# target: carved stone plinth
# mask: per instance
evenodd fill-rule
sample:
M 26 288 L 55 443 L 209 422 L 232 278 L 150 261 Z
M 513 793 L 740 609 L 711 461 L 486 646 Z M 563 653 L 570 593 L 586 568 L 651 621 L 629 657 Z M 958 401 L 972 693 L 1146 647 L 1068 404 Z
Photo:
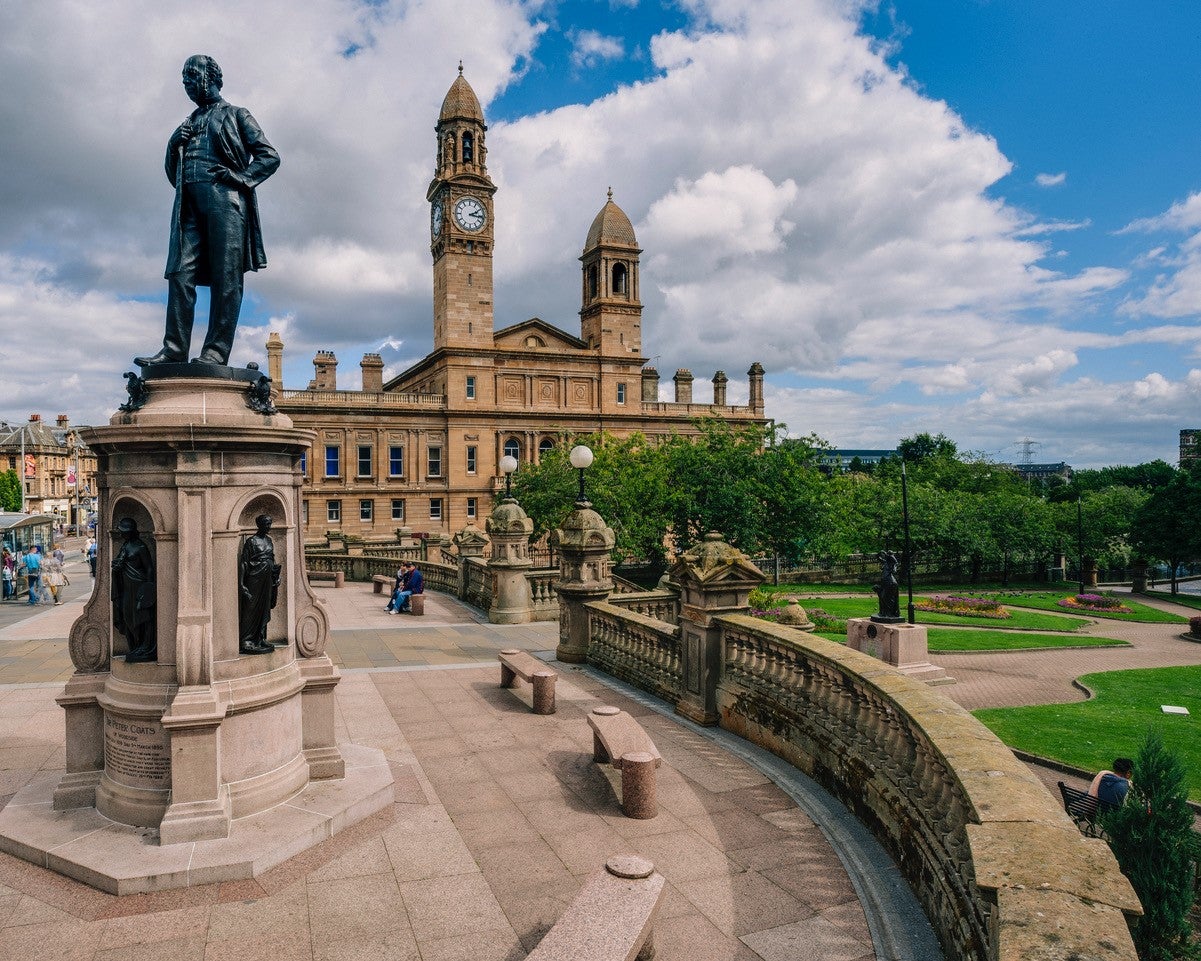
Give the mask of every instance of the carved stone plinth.
M 929 662 L 927 628 L 920 625 L 882 623 L 872 618 L 856 618 L 848 620 L 847 631 L 847 647 L 853 650 L 861 651 L 888 663 L 907 675 L 934 685 L 955 683 L 944 670 Z
M 532 619 L 532 600 L 526 572 L 534 567 L 529 550 L 529 541 L 534 525 L 514 498 L 506 497 L 496 507 L 486 521 L 486 532 L 491 541 L 491 556 L 488 563 L 488 574 L 491 579 L 492 600 L 488 613 L 489 623 L 506 624 L 529 623 Z
M 300 526 L 300 458 L 314 435 L 294 428 L 287 416 L 250 409 L 245 376 L 147 376 L 145 404 L 81 435 L 98 455 L 100 563 L 92 596 L 70 632 L 69 648 L 76 671 L 57 700 L 66 714 L 66 773 L 53 794 L 54 811 L 90 808 L 109 820 L 138 829 L 157 829 L 161 846 L 228 838 L 237 820 L 270 812 L 317 780 L 343 778 L 347 770 L 335 739 L 333 691 L 340 677 L 324 652 L 328 634 L 327 616 L 305 579 Z M 121 546 L 113 535 L 121 518 L 131 518 L 154 563 L 152 590 L 138 595 L 138 611 L 150 608 L 157 641 L 157 659 L 128 664 L 129 642 L 115 623 L 111 565 Z M 277 600 L 268 620 L 266 653 L 241 654 L 239 642 L 239 559 L 244 539 L 256 532 L 255 517 L 266 513 L 272 520 L 269 533 L 280 572 Z M 0 848 L 36 859 L 37 826 L 7 816 L 0 811 Z M 351 821 L 370 813 L 358 798 Z
M 554 586 L 558 595 L 560 610 L 560 639 L 555 658 L 566 663 L 582 663 L 587 661 L 589 648 L 589 631 L 587 603 L 607 598 L 613 587 L 610 565 L 610 553 L 615 543 L 615 534 L 587 501 L 579 501 L 560 527 L 550 535 L 551 544 L 559 551 L 560 575 Z

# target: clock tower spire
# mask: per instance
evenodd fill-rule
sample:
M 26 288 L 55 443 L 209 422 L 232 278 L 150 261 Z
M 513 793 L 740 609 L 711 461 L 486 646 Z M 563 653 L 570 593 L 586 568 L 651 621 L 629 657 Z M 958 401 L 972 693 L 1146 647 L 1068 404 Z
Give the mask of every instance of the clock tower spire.
M 436 172 L 426 194 L 431 206 L 431 248 L 434 270 L 434 349 L 493 346 L 493 198 L 496 188 L 487 174 L 485 136 L 487 130 L 479 100 L 464 77 L 461 61 L 458 74 L 445 97 L 436 126 Z

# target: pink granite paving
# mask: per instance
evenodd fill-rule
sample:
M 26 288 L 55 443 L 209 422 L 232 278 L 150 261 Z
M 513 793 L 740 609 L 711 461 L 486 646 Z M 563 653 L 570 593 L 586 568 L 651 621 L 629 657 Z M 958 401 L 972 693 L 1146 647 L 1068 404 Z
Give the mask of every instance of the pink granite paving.
M 0 855 L 0 960 L 232 959 L 273 961 L 338 959 L 517 960 L 538 943 L 590 875 L 614 854 L 635 854 L 652 860 L 668 881 L 656 933 L 661 958 L 774 960 L 808 956 L 833 961 L 875 958 L 861 907 L 835 853 L 807 816 L 761 774 L 707 741 L 561 664 L 556 715 L 530 713 L 530 689 L 501 690 L 496 662 L 472 669 L 358 672 L 345 675 L 336 695 L 338 740 L 382 748 L 396 776 L 395 804 L 251 881 L 116 898 L 6 855 Z M 665 758 L 658 772 L 658 818 L 635 821 L 622 816 L 617 771 L 594 763 L 587 711 L 600 703 L 614 703 L 639 717 Z M 59 685 L 0 686 L 0 753 L 0 775 L 15 785 L 62 770 L 62 718 L 53 698 Z

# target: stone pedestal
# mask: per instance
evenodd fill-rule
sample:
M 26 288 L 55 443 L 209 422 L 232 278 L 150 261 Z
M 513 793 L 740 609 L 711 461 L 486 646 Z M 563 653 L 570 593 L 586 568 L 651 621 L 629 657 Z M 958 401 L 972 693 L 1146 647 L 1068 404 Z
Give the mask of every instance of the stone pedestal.
M 610 563 L 610 554 L 615 543 L 615 535 L 588 501 L 576 501 L 574 510 L 565 518 L 561 527 L 552 533 L 550 541 L 560 554 L 560 575 L 555 584 L 560 610 L 560 638 L 555 658 L 566 663 L 582 663 L 587 661 L 589 645 L 588 613 L 584 605 L 590 602 L 606 599 L 613 588 Z
M 681 585 L 680 611 L 681 663 L 685 691 L 676 706 L 676 712 L 699 724 L 714 725 L 720 720 L 716 702 L 716 687 L 721 671 L 721 630 L 713 621 L 714 615 L 746 611 L 750 591 L 763 582 L 765 576 L 742 552 L 723 541 L 719 533 L 711 532 L 692 550 L 680 556 L 671 568 L 671 578 Z
M 139 410 L 115 414 L 109 425 L 81 432 L 98 457 L 100 563 L 92 596 L 70 632 L 69 648 L 76 671 L 57 700 L 66 714 L 66 773 L 52 796 L 54 811 L 90 808 L 117 824 L 158 831 L 160 845 L 229 838 L 233 821 L 273 810 L 315 780 L 344 778 L 345 765 L 335 741 L 333 691 L 340 675 L 325 654 L 328 619 L 305 579 L 300 524 L 300 458 L 314 435 L 294 428 L 286 415 L 256 412 L 247 405 L 247 389 L 259 372 L 201 367 L 215 376 L 192 376 L 186 364 L 167 377 L 147 379 L 148 398 Z M 114 628 L 111 565 L 122 544 L 114 534 L 120 519 L 132 518 L 154 561 L 156 661 L 127 664 L 128 640 Z M 269 514 L 275 561 L 281 568 L 277 602 L 268 624 L 269 654 L 239 654 L 239 559 L 244 539 L 256 532 L 255 517 Z M 0 848 L 24 855 L 18 835 L 29 826 L 7 823 L 0 811 Z
M 895 667 L 904 674 L 931 684 L 947 684 L 955 682 L 942 669 L 929 662 L 927 630 L 925 626 L 902 623 L 881 623 L 870 618 L 856 618 L 848 620 L 847 631 L 847 644 L 848 648 L 866 653 Z
M 1139 558 L 1133 558 L 1131 562 L 1132 585 L 1131 587 L 1132 593 L 1146 593 L 1148 584 L 1148 571 L 1146 561 Z
M 529 539 L 533 529 L 533 524 L 514 497 L 505 497 L 486 520 L 486 532 L 491 541 L 491 556 L 488 563 L 488 574 L 491 580 L 492 598 L 488 613 L 489 623 L 506 624 L 529 623 L 532 619 L 532 601 L 526 572 L 534 567 L 529 550 Z

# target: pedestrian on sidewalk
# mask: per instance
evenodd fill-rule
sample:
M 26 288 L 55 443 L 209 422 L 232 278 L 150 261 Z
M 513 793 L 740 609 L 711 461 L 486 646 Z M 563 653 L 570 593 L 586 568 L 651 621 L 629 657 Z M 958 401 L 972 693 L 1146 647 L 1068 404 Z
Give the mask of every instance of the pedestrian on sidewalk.
M 3 583 L 3 600 L 8 601 L 16 597 L 16 562 L 14 556 L 8 548 L 3 549 L 2 567 L 0 573 Z
M 53 605 L 58 606 L 61 602 L 59 594 L 62 588 L 69 585 L 69 580 L 66 575 L 61 561 L 58 556 L 59 552 L 55 552 L 47 560 L 45 565 L 44 580 L 53 598 Z
M 91 578 L 95 580 L 98 548 L 95 538 L 89 536 L 85 548 L 85 555 L 89 564 L 90 570 Z
M 42 560 L 39 546 L 34 545 L 24 557 L 24 569 L 29 591 L 28 603 L 32 606 L 38 603 L 37 595 L 41 585 L 41 578 Z

